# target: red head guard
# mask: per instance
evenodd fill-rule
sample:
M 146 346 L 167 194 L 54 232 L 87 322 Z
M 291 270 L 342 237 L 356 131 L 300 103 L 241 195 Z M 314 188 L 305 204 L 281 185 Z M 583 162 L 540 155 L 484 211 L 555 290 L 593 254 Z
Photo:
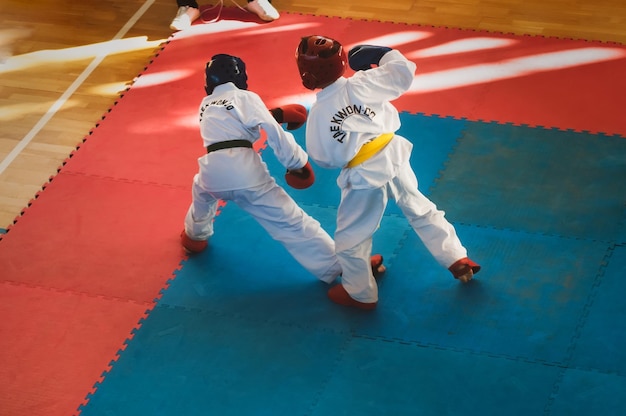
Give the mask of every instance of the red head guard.
M 302 38 L 298 46 L 295 54 L 298 67 L 303 84 L 307 88 L 312 90 L 324 87 L 333 82 L 343 75 L 346 69 L 348 63 L 346 54 L 341 44 L 337 41 L 327 37 L 314 35 Z

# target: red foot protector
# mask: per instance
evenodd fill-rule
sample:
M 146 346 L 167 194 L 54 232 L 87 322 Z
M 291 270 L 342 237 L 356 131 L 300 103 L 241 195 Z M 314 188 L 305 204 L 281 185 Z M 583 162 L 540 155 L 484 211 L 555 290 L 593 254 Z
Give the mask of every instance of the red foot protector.
M 376 308 L 377 302 L 368 303 L 364 303 L 356 300 L 351 297 L 347 292 L 342 284 L 336 284 L 329 289 L 327 293 L 330 300 L 340 305 L 354 307 L 359 309 L 368 310 L 372 310 Z

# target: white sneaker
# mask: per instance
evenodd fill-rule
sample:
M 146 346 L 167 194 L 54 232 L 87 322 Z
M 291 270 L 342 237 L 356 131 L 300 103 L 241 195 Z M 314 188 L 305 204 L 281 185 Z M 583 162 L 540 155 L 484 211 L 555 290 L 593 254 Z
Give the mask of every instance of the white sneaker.
M 268 0 L 254 0 L 251 2 L 247 3 L 246 9 L 251 12 L 259 16 L 262 20 L 267 21 L 273 21 L 279 18 L 280 16 L 278 12 L 272 5 Z
M 170 29 L 177 31 L 187 29 L 191 26 L 192 22 L 196 20 L 200 15 L 199 9 L 188 6 L 182 6 L 178 8 L 176 16 L 172 21 L 170 25 Z

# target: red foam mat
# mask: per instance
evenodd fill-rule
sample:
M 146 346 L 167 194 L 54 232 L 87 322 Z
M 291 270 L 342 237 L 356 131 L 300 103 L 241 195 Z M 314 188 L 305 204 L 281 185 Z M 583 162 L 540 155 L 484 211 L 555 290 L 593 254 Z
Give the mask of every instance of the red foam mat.
M 76 413 L 77 406 L 112 361 L 135 325 L 145 314 L 147 304 L 90 296 L 67 291 L 54 291 L 42 288 L 0 283 L 0 374 L 0 412 L 3 416 L 16 415 L 71 415 Z
M 60 173 L 46 188 L 0 242 L 0 263 L 2 267 L 2 280 L 90 294 L 146 302 L 153 301 L 184 256 L 178 238 L 182 225 L 182 218 L 189 203 L 190 191 L 186 189 L 106 178 Z
M 241 10 L 225 9 L 220 22 L 212 24 L 196 24 L 190 31 L 177 33 L 162 52 L 82 145 L 80 158 L 70 161 L 64 170 L 187 187 L 197 168 L 196 158 L 204 152 L 197 128 L 197 109 L 203 93 L 205 63 L 213 54 L 225 52 L 241 56 L 247 64 L 250 89 L 258 93 L 269 107 L 288 102 L 312 102 L 315 94 L 302 87 L 292 55 L 299 38 L 314 32 L 336 37 L 348 46 L 363 42 L 384 43 L 397 47 L 418 64 L 418 73 L 413 90 L 397 100 L 397 106 L 404 111 L 462 118 L 626 135 L 621 109 L 626 108 L 626 76 L 626 47 L 601 43 L 509 35 L 388 23 L 379 23 L 285 14 L 278 21 L 265 25 L 237 19 L 247 17 Z
M 223 12 L 223 20 L 213 25 L 195 25 L 190 31 L 175 35 L 171 46 L 178 59 L 196 67 L 196 73 L 188 78 L 187 90 L 194 91 L 201 85 L 203 64 L 212 54 L 221 52 L 239 55 L 247 63 L 250 89 L 258 92 L 268 105 L 296 100 L 311 101 L 313 96 L 301 86 L 293 57 L 300 36 L 321 34 L 337 38 L 348 47 L 362 43 L 384 44 L 396 47 L 417 63 L 418 67 L 414 91 L 399 99 L 398 106 L 409 112 L 557 128 L 626 135 L 621 108 L 626 108 L 626 76 L 626 46 L 589 41 L 524 36 L 390 23 L 371 22 L 288 14 L 270 25 L 248 26 L 237 21 L 238 10 Z

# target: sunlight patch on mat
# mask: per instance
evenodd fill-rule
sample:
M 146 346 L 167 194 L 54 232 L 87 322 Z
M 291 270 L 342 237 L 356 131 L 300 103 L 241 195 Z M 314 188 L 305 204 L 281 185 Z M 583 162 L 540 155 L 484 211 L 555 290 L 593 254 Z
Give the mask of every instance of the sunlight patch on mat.
M 312 104 L 316 101 L 316 92 L 312 92 L 306 93 L 286 95 L 271 101 L 268 101 L 267 103 L 269 107 L 276 107 L 289 104 L 297 103 L 302 105 L 307 108 L 307 110 L 311 108 Z
M 195 114 L 185 114 L 171 121 L 172 124 L 178 126 L 182 128 L 192 129 L 198 132 L 199 137 L 198 115 L 194 113 Z
M 404 31 L 400 32 L 395 32 L 391 34 L 367 39 L 360 40 L 359 42 L 352 45 L 344 45 L 346 51 L 357 45 L 382 45 L 390 47 L 396 47 L 400 45 L 425 39 L 433 36 L 434 34 L 430 32 L 418 31 Z
M 412 86 L 406 94 L 418 94 L 451 89 L 521 77 L 542 72 L 553 71 L 612 60 L 623 59 L 626 55 L 625 50 L 614 48 L 580 48 L 571 50 L 539 54 L 487 64 L 476 65 L 422 74 L 415 78 Z M 274 105 L 282 105 L 290 103 L 300 103 L 309 109 L 315 101 L 317 92 L 311 92 L 284 96 L 277 100 Z M 443 54 L 443 49 L 433 48 L 425 51 L 415 51 L 406 55 L 412 59 L 436 56 Z M 469 52 L 469 44 L 463 41 L 446 44 L 450 53 Z M 480 47 L 485 48 L 503 47 L 507 45 L 496 43 L 490 44 L 482 42 Z
M 460 39 L 433 47 L 420 50 L 405 54 L 408 59 L 417 59 L 434 57 L 462 53 L 475 52 L 480 50 L 484 50 L 505 47 L 518 43 L 518 41 L 511 39 L 500 39 L 484 37 L 478 37 L 476 38 Z
M 299 30 L 321 26 L 321 23 L 304 23 L 294 24 L 282 26 L 276 26 L 264 27 L 257 30 L 247 31 L 242 34 L 247 36 L 252 35 L 256 36 L 259 35 L 264 35 L 268 34 L 284 32 L 293 31 L 299 31 Z
M 186 78 L 194 74 L 195 71 L 188 69 L 180 69 L 176 70 L 165 71 L 149 74 L 142 75 L 136 79 L 133 85 L 133 88 L 139 88 L 152 87 L 160 85 L 167 83 L 174 82 Z
M 611 60 L 624 58 L 626 54 L 625 50 L 614 48 L 580 48 L 566 51 L 551 52 L 497 62 L 490 64 L 476 65 L 436 72 L 422 75 L 416 79 L 407 94 L 416 94 L 463 87 L 476 84 L 485 83 L 524 76 L 546 71 L 552 71 Z

